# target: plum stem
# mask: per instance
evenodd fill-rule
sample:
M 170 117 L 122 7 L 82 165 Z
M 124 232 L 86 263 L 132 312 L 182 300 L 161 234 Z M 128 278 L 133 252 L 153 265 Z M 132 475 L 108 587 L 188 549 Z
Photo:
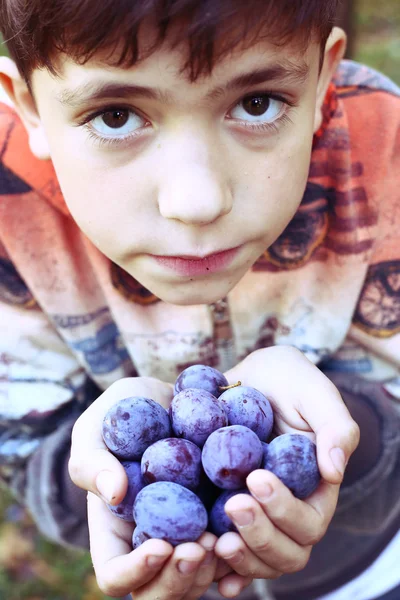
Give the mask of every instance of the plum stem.
M 238 387 L 242 385 L 240 380 L 236 383 L 231 385 L 225 386 L 219 386 L 219 390 L 222 391 L 224 391 Z

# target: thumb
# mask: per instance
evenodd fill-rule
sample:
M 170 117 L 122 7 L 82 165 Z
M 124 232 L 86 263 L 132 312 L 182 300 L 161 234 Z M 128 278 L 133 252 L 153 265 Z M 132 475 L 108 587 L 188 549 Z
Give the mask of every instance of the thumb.
M 360 437 L 359 427 L 354 421 L 350 421 L 347 425 L 347 422 L 342 429 L 327 423 L 318 430 L 316 435 L 317 453 L 318 465 L 323 479 L 329 483 L 338 484 L 342 482 L 345 470 L 350 457 L 358 445 Z
M 172 397 L 172 386 L 151 378 L 127 378 L 119 380 L 113 384 L 96 400 L 89 407 L 77 420 L 72 431 L 71 444 L 71 456 L 69 462 L 69 474 L 75 485 L 93 493 L 112 505 L 120 503 L 126 495 L 128 482 L 124 467 L 120 462 L 107 448 L 102 435 L 102 424 L 107 411 L 116 403 L 122 399 L 134 396 L 141 396 L 153 398 L 167 408 Z

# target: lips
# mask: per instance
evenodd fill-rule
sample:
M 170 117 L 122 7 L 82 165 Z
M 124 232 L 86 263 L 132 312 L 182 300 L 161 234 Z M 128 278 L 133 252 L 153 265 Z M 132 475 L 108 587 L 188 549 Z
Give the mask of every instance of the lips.
M 154 258 L 159 265 L 171 270 L 180 275 L 185 276 L 196 276 L 209 274 L 221 271 L 229 266 L 239 251 L 239 247 L 211 254 L 205 257 L 179 256 L 154 256 Z

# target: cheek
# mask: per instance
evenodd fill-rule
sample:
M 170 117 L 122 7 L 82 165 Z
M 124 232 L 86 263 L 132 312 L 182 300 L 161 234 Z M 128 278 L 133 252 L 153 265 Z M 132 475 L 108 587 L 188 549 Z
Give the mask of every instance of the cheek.
M 261 233 L 268 231 L 268 237 L 274 237 L 282 231 L 294 215 L 302 199 L 308 178 L 312 143 L 312 136 L 309 132 L 308 135 L 295 135 L 285 142 L 277 146 L 276 151 L 257 157 L 249 162 L 248 166 L 239 185 L 239 195 L 245 199 L 241 203 L 242 219 L 250 218 Z
M 57 176 L 68 207 L 77 224 L 92 242 L 111 258 L 116 258 L 125 249 L 127 237 L 131 240 L 139 237 L 153 215 L 154 207 L 151 201 L 153 194 L 148 182 L 153 180 L 145 172 L 142 164 L 134 162 L 120 166 L 108 166 L 104 160 L 101 166 L 90 159 L 90 152 L 86 157 L 72 152 L 66 152 L 65 145 L 62 152 L 55 147 L 52 153 L 52 157 Z

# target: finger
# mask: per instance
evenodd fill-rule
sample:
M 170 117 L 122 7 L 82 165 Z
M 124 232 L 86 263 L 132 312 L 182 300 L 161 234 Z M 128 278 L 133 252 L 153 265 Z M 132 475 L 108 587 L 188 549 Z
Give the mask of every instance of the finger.
M 176 547 L 173 554 L 165 565 L 161 572 L 150 583 L 135 591 L 135 600 L 149 600 L 149 598 L 159 598 L 163 600 L 182 600 L 190 591 L 198 575 L 199 570 L 206 554 L 205 550 L 198 543 L 185 543 Z
M 221 559 L 218 559 L 217 566 L 217 568 L 214 581 L 218 581 L 228 574 L 232 572 L 232 570 L 226 562 Z
M 240 538 L 235 541 L 234 556 L 221 553 L 222 544 L 217 544 L 216 553 L 241 575 L 250 575 L 245 569 L 250 565 L 249 560 L 242 561 L 239 570 L 238 563 L 244 548 L 237 549 L 239 540 L 243 542 L 259 560 L 273 570 L 288 573 L 296 572 L 305 566 L 308 561 L 311 550 L 311 546 L 301 546 L 275 526 L 265 513 L 259 503 L 249 495 L 239 494 L 230 499 L 225 506 L 225 510 L 236 526 L 240 534 Z M 269 577 L 268 572 L 262 575 L 257 571 L 259 577 Z M 226 545 L 223 551 L 229 550 Z M 254 560 L 254 565 L 258 567 Z
M 330 483 L 341 483 L 346 465 L 359 442 L 359 428 L 351 416 L 334 384 L 300 351 L 292 347 L 276 346 L 254 352 L 237 367 L 227 374 L 228 380 L 240 378 L 242 384 L 257 388 L 270 399 L 275 414 L 277 430 L 282 433 L 294 430 L 316 434 L 318 464 L 323 478 Z
M 124 469 L 116 457 L 109 452 L 102 438 L 102 424 L 107 411 L 117 402 L 125 398 L 139 394 L 156 398 L 159 403 L 167 403 L 167 397 L 172 397 L 172 387 L 153 378 L 126 378 L 118 381 L 107 389 L 80 417 L 76 422 L 72 432 L 71 456 L 69 463 L 69 470 L 70 476 L 74 484 L 103 498 L 107 503 L 115 505 L 121 502 L 126 494 L 128 482 Z
M 300 500 L 294 497 L 290 490 L 271 472 L 264 470 L 257 470 L 249 475 L 246 482 L 249 490 L 260 504 L 265 513 L 276 527 L 296 542 L 304 546 L 317 543 L 323 536 L 333 516 L 337 503 L 339 491 L 339 486 L 322 481 L 317 490 L 306 500 Z
M 90 546 L 93 565 L 99 586 L 103 593 L 110 596 L 123 596 L 144 585 L 155 577 L 173 552 L 173 547 L 161 540 L 149 540 L 133 552 L 130 543 L 134 526 L 116 517 L 108 510 L 103 501 L 89 492 L 88 499 L 88 518 L 90 538 Z
M 218 560 L 214 552 L 214 550 L 217 539 L 213 534 L 206 532 L 196 541 L 206 552 L 205 557 L 201 564 L 194 582 L 188 594 L 186 595 L 184 600 L 196 600 L 202 596 L 208 589 L 214 580 L 216 572 Z
M 246 545 L 244 538 L 234 532 L 229 532 L 220 537 L 215 550 L 218 555 L 223 557 L 235 573 L 245 578 L 250 577 L 255 578 L 272 579 L 282 575 L 281 571 L 264 562 L 263 559 L 256 555 L 251 548 Z
M 224 597 L 229 598 L 234 598 L 240 594 L 247 587 L 252 583 L 253 579 L 252 577 L 247 577 L 245 578 L 240 576 L 235 573 L 227 575 L 219 582 L 218 586 L 218 590 L 220 594 Z

